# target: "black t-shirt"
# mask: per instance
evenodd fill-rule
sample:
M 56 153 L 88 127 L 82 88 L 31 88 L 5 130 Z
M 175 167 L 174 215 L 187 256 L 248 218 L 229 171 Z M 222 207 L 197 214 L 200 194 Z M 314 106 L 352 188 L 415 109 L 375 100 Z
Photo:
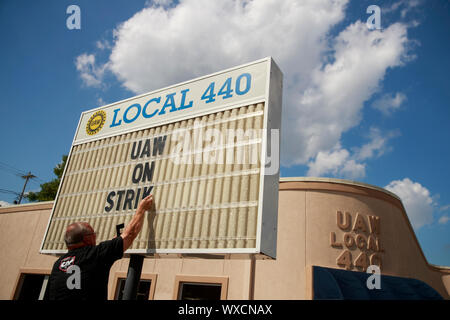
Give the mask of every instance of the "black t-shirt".
M 121 236 L 110 240 L 102 242 L 95 246 L 88 246 L 71 250 L 56 261 L 53 266 L 49 281 L 49 296 L 50 300 L 107 300 L 107 287 L 110 268 L 115 261 L 122 258 L 123 254 L 123 240 Z M 77 282 L 74 278 L 77 272 L 77 268 L 72 268 L 67 272 L 72 265 L 79 266 L 80 283 L 80 289 L 76 287 Z M 67 281 L 69 277 L 73 277 L 69 281 L 69 287 Z

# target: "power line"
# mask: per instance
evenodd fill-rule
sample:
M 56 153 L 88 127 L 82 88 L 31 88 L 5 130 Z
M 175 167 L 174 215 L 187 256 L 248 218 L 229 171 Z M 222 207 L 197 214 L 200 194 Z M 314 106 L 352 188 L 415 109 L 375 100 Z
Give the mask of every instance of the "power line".
M 0 170 L 2 170 L 13 175 L 18 176 L 22 174 L 26 174 L 23 172 L 19 172 L 14 170 L 8 169 L 10 168 L 5 167 L 0 164 Z
M 13 194 L 19 196 L 20 194 L 20 193 L 10 190 L 4 189 L 0 189 L 0 193 L 11 194 Z
M 39 186 L 44 183 L 46 182 L 41 179 L 35 176 L 35 178 L 29 181 L 32 182 L 34 185 Z M 37 180 L 39 181 L 34 181 Z
M 23 171 L 8 164 L 4 162 L 0 161 L 0 169 L 1 169 L 8 172 L 25 179 L 25 182 L 21 193 L 20 193 L 13 191 L 4 189 L 0 189 L 2 193 L 14 194 L 14 195 L 18 196 L 18 200 L 17 203 L 20 204 L 22 199 L 23 199 L 28 181 L 30 181 L 34 182 L 32 179 L 36 178 L 44 183 L 44 181 L 31 173 L 31 172 L 26 173 Z
M 45 183 L 45 181 L 36 176 L 35 179 L 36 179 L 41 182 L 44 183 Z
M 28 174 L 25 171 L 18 169 L 4 162 L 0 161 L 0 169 L 1 169 L 17 176 L 21 177 Z M 45 181 L 36 176 L 34 176 L 35 179 L 42 183 L 45 183 Z M 30 180 L 34 183 L 38 185 L 40 185 L 39 183 L 34 181 L 35 180 Z
M 16 174 L 26 174 L 26 172 L 22 170 L 16 168 L 1 161 L 0 162 L 0 169 L 3 169 L 10 172 L 14 172 Z

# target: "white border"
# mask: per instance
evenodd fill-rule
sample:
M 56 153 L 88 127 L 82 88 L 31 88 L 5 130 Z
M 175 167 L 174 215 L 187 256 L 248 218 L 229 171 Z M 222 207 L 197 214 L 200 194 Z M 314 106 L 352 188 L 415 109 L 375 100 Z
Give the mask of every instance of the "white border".
M 64 170 L 54 203 L 52 210 L 40 248 L 39 252 L 43 254 L 65 254 L 68 250 L 44 250 L 43 246 L 49 230 L 50 224 L 52 220 L 66 172 L 69 166 L 72 152 L 75 146 L 81 144 L 127 133 L 163 125 L 169 123 L 180 121 L 234 108 L 240 105 L 248 105 L 253 103 L 264 102 L 264 107 L 263 130 L 267 130 L 268 118 L 270 86 L 272 64 L 273 60 L 270 56 L 262 59 L 197 78 L 148 93 L 133 97 L 100 107 L 82 112 L 78 124 Z M 84 114 L 92 112 L 148 95 L 153 94 L 176 87 L 232 71 L 263 62 L 267 63 L 265 96 L 240 101 L 236 103 L 224 105 L 203 112 L 195 113 L 189 115 L 156 122 L 149 126 L 138 126 L 131 129 L 123 130 L 99 137 L 75 141 L 79 131 L 82 119 Z M 131 254 L 135 253 L 144 254 L 169 254 L 173 253 L 178 254 L 261 254 L 261 242 L 263 210 L 263 200 L 265 176 L 265 168 L 267 141 L 267 132 L 262 138 L 260 157 L 261 161 L 257 219 L 256 242 L 255 248 L 206 248 L 184 249 L 131 249 L 126 251 L 125 254 Z
M 53 218 L 54 212 L 57 202 L 59 198 L 59 194 L 61 190 L 62 186 L 62 181 L 63 183 L 66 173 L 66 171 L 69 166 L 70 161 L 71 159 L 71 155 L 74 148 L 74 146 L 72 145 L 68 154 L 66 164 L 64 168 L 63 173 L 61 177 L 60 183 L 58 187 L 57 193 L 53 204 L 51 214 L 48 221 L 44 236 L 41 242 L 39 253 L 46 253 L 43 251 L 47 251 L 49 250 L 44 250 L 42 249 L 49 230 L 50 224 Z M 81 120 L 81 116 L 78 123 L 78 127 L 80 126 Z
M 206 248 L 184 249 L 176 249 L 170 248 L 172 249 L 129 249 L 123 253 L 126 254 L 257 254 L 262 253 L 255 248 Z M 45 254 L 63 254 L 67 253 L 67 249 L 63 250 L 41 250 L 40 253 Z

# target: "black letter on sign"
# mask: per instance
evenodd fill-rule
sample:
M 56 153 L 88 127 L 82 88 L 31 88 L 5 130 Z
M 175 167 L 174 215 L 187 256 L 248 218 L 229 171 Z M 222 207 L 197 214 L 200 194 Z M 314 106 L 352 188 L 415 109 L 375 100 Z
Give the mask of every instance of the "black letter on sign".
M 154 170 L 154 162 L 152 162 L 150 166 L 148 162 L 146 162 L 144 168 L 143 164 L 137 164 L 134 169 L 133 171 L 132 178 L 132 182 L 135 183 L 139 183 L 140 181 L 144 182 L 148 181 L 152 181 L 153 174 Z
M 142 196 L 142 200 L 143 199 L 149 195 L 150 195 L 151 192 L 153 188 L 153 186 L 149 186 L 151 187 L 144 187 L 144 191 Z
M 134 204 L 134 209 L 137 209 L 140 198 L 140 196 L 141 188 L 138 188 L 137 191 L 135 205 Z
M 138 142 L 134 142 L 133 145 L 131 154 L 131 158 L 132 160 L 137 159 L 140 152 L 141 148 L 142 141 L 139 141 L 137 151 L 136 148 L 136 143 Z
M 146 157 L 150 157 L 150 139 L 147 139 L 145 142 L 144 146 L 141 153 L 140 158 L 144 157 L 145 154 Z
M 106 206 L 105 209 L 106 212 L 110 212 L 114 205 L 114 201 L 111 198 L 115 196 L 115 192 L 113 191 L 109 193 L 107 197 L 107 202 L 108 202 L 110 206 Z
M 123 194 L 124 196 L 125 190 L 121 190 L 117 192 L 118 198 L 116 210 L 118 210 L 116 211 L 120 210 L 120 207 Z
M 132 182 L 135 183 L 139 183 L 140 180 L 142 176 L 143 166 L 142 164 L 137 164 L 134 169 L 133 171 L 132 178 Z M 138 176 L 136 176 L 136 174 L 138 171 Z
M 166 135 L 163 137 L 154 138 L 153 151 L 152 155 L 155 156 L 156 156 L 158 152 L 160 156 L 162 154 L 164 149 L 167 136 Z
M 133 209 L 132 208 L 132 202 L 134 198 L 135 192 L 134 194 L 134 190 L 130 189 L 126 191 L 126 194 L 124 203 L 123 210 L 126 210 L 127 205 L 129 210 Z
M 151 164 L 151 166 L 149 166 L 149 162 L 145 163 L 144 174 L 141 182 L 152 181 L 153 174 L 154 170 L 154 161 L 152 161 Z

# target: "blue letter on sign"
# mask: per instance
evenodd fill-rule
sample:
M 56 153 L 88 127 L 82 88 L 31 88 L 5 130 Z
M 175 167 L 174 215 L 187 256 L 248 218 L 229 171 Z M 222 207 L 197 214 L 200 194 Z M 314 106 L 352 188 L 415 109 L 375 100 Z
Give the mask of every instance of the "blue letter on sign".
M 120 119 L 117 123 L 116 121 L 117 115 L 120 110 L 121 109 L 115 109 L 114 111 L 114 115 L 112 123 L 110 126 L 111 127 L 119 126 L 121 124 L 121 120 Z
M 150 99 L 144 106 L 142 113 L 144 118 L 150 118 L 156 115 L 156 114 L 159 110 L 160 109 L 156 109 L 152 114 L 148 114 L 146 111 L 149 104 L 152 102 L 160 103 L 161 97 L 157 97 L 157 98 Z
M 203 94 L 201 98 L 201 100 L 205 100 L 206 103 L 210 103 L 215 101 L 215 98 L 213 98 L 217 95 L 214 93 L 215 83 L 216 82 L 212 82 L 208 87 Z
M 236 81 L 236 94 L 240 95 L 244 95 L 245 94 L 250 90 L 251 84 L 251 75 L 248 73 L 244 73 L 239 76 Z M 241 81 L 244 76 L 246 79 L 246 87 L 241 91 L 240 89 L 241 85 Z
M 178 111 L 175 105 L 175 102 L 173 96 L 177 93 L 170 93 L 172 94 L 167 94 L 165 103 L 164 104 L 164 105 L 158 115 L 165 114 L 165 108 L 169 107 L 170 105 L 171 109 L 170 112 Z
M 140 114 L 141 110 L 141 108 L 140 104 L 134 104 L 130 106 L 126 109 L 126 110 L 124 114 L 123 119 L 125 123 L 130 123 L 136 120 Z M 134 107 L 138 109 L 137 110 L 136 114 L 132 119 L 128 119 L 127 116 L 130 109 Z
M 193 106 L 193 101 L 191 100 L 188 105 L 185 105 L 186 95 L 186 94 L 189 90 L 190 89 L 186 89 L 181 91 L 182 96 L 181 101 L 181 106 L 177 109 L 179 110 L 183 109 L 190 108 Z
M 218 97 L 219 96 L 223 95 L 223 99 L 231 98 L 233 95 L 232 96 L 233 91 L 231 88 L 231 84 L 232 78 L 227 78 L 225 82 L 221 88 L 218 93 Z

